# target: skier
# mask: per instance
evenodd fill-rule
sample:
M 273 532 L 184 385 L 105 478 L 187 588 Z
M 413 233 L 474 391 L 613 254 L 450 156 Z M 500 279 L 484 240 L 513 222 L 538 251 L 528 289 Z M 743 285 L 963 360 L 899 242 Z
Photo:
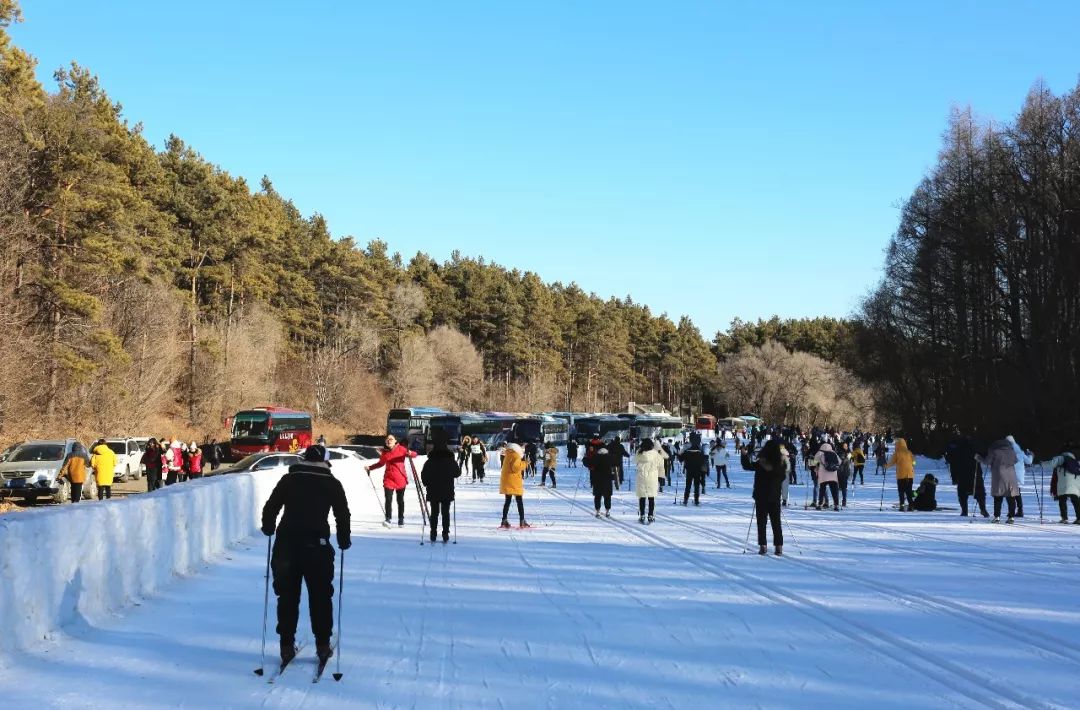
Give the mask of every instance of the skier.
M 97 494 L 98 500 L 111 499 L 111 488 L 113 483 L 116 464 L 116 455 L 103 439 L 99 439 L 92 450 L 91 465 L 94 471 L 97 487 Z
M 1072 444 L 1067 446 L 1064 452 L 1050 461 L 1049 465 L 1053 471 L 1051 479 L 1051 496 L 1058 502 L 1060 515 L 1062 524 L 1068 524 L 1068 503 L 1071 499 L 1075 516 L 1074 524 L 1080 525 L 1080 457 L 1080 447 Z
M 875 474 L 876 474 L 880 471 L 883 476 L 889 467 L 887 461 L 887 448 L 885 442 L 879 439 L 875 445 L 874 452 L 876 461 Z
M 853 464 L 852 485 L 857 477 L 860 485 L 865 485 L 863 474 L 866 461 L 866 457 L 861 446 L 857 442 L 851 456 L 852 466 Z
M 1008 509 L 1008 516 L 1006 523 L 1013 524 L 1016 511 L 1016 496 L 1020 493 L 1016 475 L 1016 465 L 1018 459 L 1011 443 L 1006 439 L 1001 439 L 990 445 L 986 457 L 976 457 L 980 461 L 991 468 L 991 493 L 994 498 L 994 514 L 993 523 L 999 523 L 1003 499 L 1007 499 Z
M 731 488 L 727 472 L 727 468 L 729 457 L 728 450 L 721 439 L 713 447 L 711 454 L 711 460 L 716 472 L 716 488 L 720 488 L 720 480 L 722 475 L 727 488 Z
M 655 447 L 651 438 L 644 438 L 641 443 L 635 461 L 637 468 L 636 491 L 639 501 L 639 523 L 646 523 L 646 502 L 647 504 L 647 521 L 650 525 L 654 520 L 655 500 L 658 490 L 659 479 L 663 473 L 666 456 L 661 450 Z
M 755 504 L 755 514 L 757 521 L 759 554 L 763 555 L 767 554 L 766 523 L 771 523 L 776 556 L 782 556 L 783 540 L 780 505 L 782 484 L 788 478 L 787 463 L 778 441 L 774 439 L 766 443 L 755 463 L 754 483 L 752 496 Z
M 683 465 L 686 479 L 686 486 L 684 491 L 683 506 L 687 505 L 690 497 L 691 487 L 693 485 L 694 505 L 700 505 L 700 494 L 705 482 L 705 474 L 708 468 L 708 461 L 701 450 L 700 436 L 695 434 L 690 437 L 689 448 L 679 454 L 678 458 Z
M 838 482 L 841 495 L 841 507 L 846 509 L 847 501 L 848 488 L 852 473 L 851 453 L 849 451 L 847 442 L 840 444 L 840 450 L 839 454 L 840 460 L 840 467 L 837 473 Z
M 567 451 L 568 467 L 573 468 L 577 468 L 579 446 L 576 440 L 570 439 L 567 443 Z
M 557 488 L 556 477 L 557 456 L 558 450 L 553 443 L 549 443 L 544 453 L 544 466 L 542 472 L 541 488 L 545 486 L 547 476 L 550 475 L 552 482 L 552 488 Z
M 505 450 L 502 458 L 500 484 L 500 494 L 505 495 L 500 528 L 511 528 L 507 518 L 512 498 L 516 498 L 517 508 L 519 515 L 519 528 L 531 528 L 525 519 L 523 500 L 523 475 L 528 465 L 524 458 L 524 451 L 519 443 L 515 442 L 508 445 Z
M 671 479 L 671 475 L 675 453 L 670 439 L 661 444 L 661 449 L 665 455 L 664 462 L 664 474 L 660 482 L 659 491 L 663 493 L 663 486 L 667 484 Z
M 457 463 L 460 471 L 467 471 L 470 457 L 471 437 L 467 436 L 464 436 L 460 443 L 458 452 Z
M 527 467 L 526 472 L 529 477 L 534 477 L 536 472 L 536 465 L 538 457 L 538 448 L 536 442 L 529 440 L 524 447 L 524 453 L 527 463 Z
M 968 517 L 968 499 L 973 496 L 983 517 L 989 517 L 986 507 L 986 492 L 981 469 L 976 457 L 976 452 L 974 444 L 970 438 L 958 436 L 946 447 L 944 458 L 949 467 L 952 481 L 957 487 L 957 495 L 961 510 L 960 517 Z
M 395 436 L 391 434 L 386 437 L 384 449 L 377 462 L 365 468 L 369 476 L 372 470 L 386 466 L 383 482 L 385 500 L 384 505 L 385 519 L 383 524 L 386 528 L 391 526 L 392 501 L 396 493 L 399 527 L 404 527 L 404 491 L 408 483 L 408 478 L 405 471 L 405 458 L 416 458 L 417 453 L 398 443 Z
M 280 635 L 281 666 L 288 664 L 296 654 L 295 636 L 298 619 L 302 580 L 306 584 L 312 630 L 320 663 L 324 663 L 334 654 L 330 642 L 333 629 L 333 603 L 334 551 L 329 540 L 328 514 L 333 509 L 339 549 L 346 550 L 351 546 L 349 508 L 342 484 L 331 474 L 330 464 L 325 461 L 326 451 L 321 445 L 306 448 L 302 462 L 290 466 L 289 472 L 280 479 L 263 508 L 261 531 L 268 536 L 276 534 L 271 563 L 274 593 L 278 597 L 276 632 Z M 280 525 L 276 525 L 279 512 L 284 507 Z
M 594 439 L 594 443 L 591 442 L 586 463 L 590 471 L 590 481 L 594 497 L 595 515 L 598 519 L 601 515 L 600 508 L 603 501 L 605 510 L 604 515 L 610 519 L 610 512 L 614 478 L 614 464 L 607 448 L 601 441 Z
M 483 483 L 485 472 L 485 468 L 488 458 L 486 447 L 478 437 L 474 436 L 471 440 L 470 448 L 472 472 L 472 481 L 475 482 L 478 480 Z
M 901 512 L 905 511 L 905 500 L 910 505 L 913 501 L 914 457 L 907 446 L 906 440 L 898 437 L 892 457 L 886 463 L 884 469 L 896 466 L 896 479 L 899 502 L 899 508 Z M 884 444 L 879 443 L 880 450 L 884 451 Z
M 924 477 L 915 493 L 914 502 L 910 509 L 914 511 L 930 512 L 937 509 L 936 496 L 936 488 L 939 481 L 932 474 L 927 473 Z
M 448 437 L 444 429 L 432 429 L 432 448 L 421 472 L 421 480 L 426 490 L 426 498 L 429 503 L 430 519 L 430 542 L 436 542 L 438 523 L 441 515 L 442 523 L 442 540 L 444 544 L 449 541 L 450 519 L 450 507 L 455 498 L 454 480 L 463 474 L 448 446 Z
M 1012 446 L 1017 459 L 1015 470 L 1018 485 L 1016 499 L 1016 518 L 1024 518 L 1023 510 L 1022 489 L 1026 483 L 1026 465 L 1032 465 L 1034 457 L 1031 451 L 1023 450 L 1016 441 L 1013 435 L 1009 434 L 1006 438 Z
M 811 463 L 816 475 L 818 489 L 815 499 L 815 509 L 820 510 L 828 508 L 826 490 L 830 491 L 833 499 L 833 509 L 839 512 L 839 481 L 838 474 L 841 464 L 840 457 L 833 449 L 832 445 L 826 442 L 821 444 Z

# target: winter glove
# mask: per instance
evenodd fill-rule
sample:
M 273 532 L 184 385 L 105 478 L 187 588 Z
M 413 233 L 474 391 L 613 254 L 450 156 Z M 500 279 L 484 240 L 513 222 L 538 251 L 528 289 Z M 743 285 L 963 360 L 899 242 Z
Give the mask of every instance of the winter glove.
M 338 543 L 339 549 L 343 551 L 348 550 L 351 546 L 351 540 L 348 538 L 339 538 Z
M 275 531 L 274 527 L 270 526 L 265 526 L 261 528 L 261 531 L 264 535 L 269 537 L 274 535 Z

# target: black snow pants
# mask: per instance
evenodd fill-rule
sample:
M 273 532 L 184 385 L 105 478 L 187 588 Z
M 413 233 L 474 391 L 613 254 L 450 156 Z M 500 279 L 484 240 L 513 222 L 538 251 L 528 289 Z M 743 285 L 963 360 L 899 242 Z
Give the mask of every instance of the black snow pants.
M 329 642 L 333 627 L 333 600 L 334 550 L 327 539 L 298 539 L 279 535 L 274 544 L 271 566 L 273 574 L 273 589 L 278 598 L 277 615 L 277 631 L 282 641 L 289 642 L 294 641 L 298 620 L 302 580 L 307 586 L 311 627 L 316 642 Z
M 430 519 L 430 539 L 433 543 L 436 539 L 436 536 L 440 514 L 442 518 L 442 528 L 444 540 L 449 537 L 450 523 L 450 515 L 451 501 L 447 500 L 445 501 L 429 501 Z
M 76 503 L 81 502 L 83 483 L 77 483 L 71 482 L 70 487 L 71 502 Z
M 694 501 L 698 505 L 701 491 L 704 486 L 704 474 L 701 472 L 692 472 L 686 471 L 686 486 L 684 492 L 684 505 L 688 502 L 691 491 L 691 486 L 693 487 Z
M 994 496 L 994 517 L 999 518 L 1001 513 L 1003 500 L 1007 500 L 1008 518 L 1011 519 L 1015 517 L 1016 509 L 1016 497 Z
M 479 479 L 482 482 L 484 478 L 485 471 L 484 456 L 483 454 L 474 454 L 471 461 L 472 467 L 472 479 L 475 480 Z
M 897 479 L 897 487 L 900 506 L 904 506 L 906 497 L 908 507 L 914 503 L 913 488 L 913 478 Z
M 547 476 L 550 475 L 552 483 L 552 487 L 555 488 L 557 487 L 556 482 L 556 472 L 555 468 L 551 468 L 545 467 L 542 471 L 542 478 L 541 485 L 545 485 L 546 483 Z
M 834 507 L 839 507 L 839 495 L 838 497 L 839 484 L 834 481 L 829 481 L 823 482 L 819 485 L 819 506 L 828 508 L 827 496 L 826 491 L 830 491 L 833 499 L 833 503 Z
M 601 508 L 601 501 L 603 501 L 605 510 L 610 511 L 611 505 L 612 493 L 608 492 L 600 494 L 594 494 L 594 507 L 597 512 L 599 512 Z
M 384 493 L 385 499 L 384 503 L 385 521 L 391 521 L 392 503 L 395 491 L 384 487 Z M 404 489 L 398 489 L 396 493 L 398 516 L 399 523 L 404 520 Z
M 504 496 L 504 503 L 502 515 L 502 520 L 506 522 L 511 502 L 511 498 L 516 499 L 517 508 L 519 515 L 519 521 L 524 522 L 525 518 L 523 501 L 523 497 L 519 495 L 508 495 L 510 494 Z
M 647 499 L 648 516 L 650 518 L 654 517 L 655 503 L 655 497 L 639 497 L 639 516 L 642 516 L 646 515 L 646 501 Z
M 1061 519 L 1064 521 L 1068 519 L 1068 502 L 1071 498 L 1076 520 L 1080 522 L 1080 496 L 1071 495 L 1062 495 L 1057 498 L 1058 502 Z M 74 493 L 74 483 L 73 485 L 73 495 Z M 73 499 L 74 502 L 74 494 Z
M 766 522 L 771 523 L 774 545 L 780 548 L 783 544 L 783 537 L 781 519 L 780 501 L 755 501 L 755 510 L 759 545 L 767 545 L 766 536 Z

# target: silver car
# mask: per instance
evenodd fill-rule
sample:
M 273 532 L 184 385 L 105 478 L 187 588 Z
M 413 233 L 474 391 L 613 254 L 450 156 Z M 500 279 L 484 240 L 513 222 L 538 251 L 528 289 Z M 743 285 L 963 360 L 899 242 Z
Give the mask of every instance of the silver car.
M 38 440 L 24 442 L 0 464 L 0 497 L 15 497 L 33 501 L 45 499 L 58 503 L 70 502 L 71 497 L 70 483 L 66 480 L 58 480 L 59 473 L 65 461 L 77 450 L 89 461 L 89 454 L 85 446 L 75 439 L 60 440 Z M 87 480 L 83 489 L 83 497 L 92 498 L 96 487 L 93 473 L 88 470 Z

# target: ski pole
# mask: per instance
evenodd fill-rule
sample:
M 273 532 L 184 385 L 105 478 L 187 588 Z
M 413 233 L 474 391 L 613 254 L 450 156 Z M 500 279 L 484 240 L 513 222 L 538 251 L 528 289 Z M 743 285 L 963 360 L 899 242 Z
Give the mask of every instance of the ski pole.
M 800 555 L 803 554 L 801 547 L 797 541 L 790 526 L 787 522 L 786 514 L 781 506 L 782 529 L 785 528 L 787 533 L 795 544 L 797 550 Z
M 339 574 L 338 626 L 337 652 L 336 671 L 333 675 L 334 681 L 340 681 L 343 676 L 341 669 L 341 660 L 343 629 L 342 624 L 343 588 L 343 583 L 345 556 L 345 550 L 341 550 L 341 560 Z
M 581 483 L 581 477 L 580 472 L 577 477 L 577 481 L 574 494 L 572 498 L 570 509 L 570 514 L 571 516 L 576 505 L 576 499 Z
M 372 479 L 371 479 L 370 470 L 367 475 L 373 491 L 373 495 L 375 495 L 379 509 L 382 510 L 384 502 L 379 496 L 378 492 Z
M 1040 474 L 1039 484 L 1037 491 L 1040 509 L 1040 525 L 1044 523 L 1043 506 L 1043 485 L 1044 473 L 1043 464 L 1039 462 Z
M 270 571 L 272 536 L 268 536 L 267 545 L 267 555 L 265 575 L 264 600 L 261 661 L 260 667 L 253 672 L 260 677 L 264 674 L 265 660 L 266 633 L 268 610 L 268 598 Z
M 747 549 L 749 540 L 750 533 L 755 519 L 756 513 L 756 500 L 752 508 L 752 513 L 750 523 L 749 522 L 746 538 L 744 542 L 743 554 L 746 554 Z
M 456 515 L 456 499 L 452 501 L 453 515 L 453 521 L 454 535 L 453 544 L 457 545 L 457 538 Z

